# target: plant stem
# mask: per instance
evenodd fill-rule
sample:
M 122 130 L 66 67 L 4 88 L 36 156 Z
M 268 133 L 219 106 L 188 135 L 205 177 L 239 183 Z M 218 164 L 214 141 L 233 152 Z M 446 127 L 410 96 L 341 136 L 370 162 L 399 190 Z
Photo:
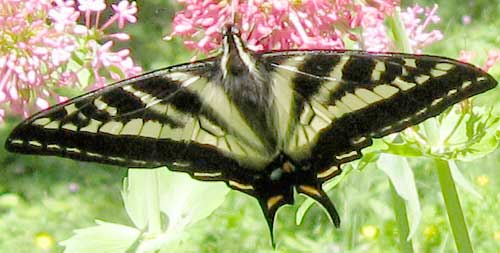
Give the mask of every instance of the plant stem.
M 393 202 L 393 206 L 396 217 L 396 221 L 398 225 L 399 235 L 399 242 L 400 252 L 409 253 L 414 253 L 413 248 L 412 241 L 408 240 L 409 234 L 409 224 L 407 216 L 405 201 L 399 196 L 390 180 L 389 181 L 390 189 L 392 197 Z
M 158 173 L 158 169 L 153 169 L 151 170 L 144 170 L 143 174 L 144 173 L 148 173 L 146 174 L 147 182 L 147 192 L 145 193 L 147 205 L 148 221 L 148 232 L 153 234 L 161 232 L 161 222 L 159 204 L 159 194 Z
M 448 162 L 440 159 L 434 159 L 437 168 L 437 172 L 441 189 L 445 204 L 451 229 L 453 234 L 457 252 L 464 253 L 472 253 L 473 251 L 463 213 L 458 195 L 455 184 L 453 180 Z

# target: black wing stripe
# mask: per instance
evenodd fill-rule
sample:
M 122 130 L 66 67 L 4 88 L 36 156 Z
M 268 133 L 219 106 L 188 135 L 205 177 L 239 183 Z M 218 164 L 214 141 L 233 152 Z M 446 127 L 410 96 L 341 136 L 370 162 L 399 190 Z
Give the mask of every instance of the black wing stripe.
M 317 94 L 323 83 L 328 80 L 324 77 L 328 75 L 339 62 L 342 57 L 339 55 L 313 55 L 306 58 L 304 63 L 297 68 L 298 72 L 292 80 L 293 88 L 300 96 L 295 96 L 293 106 L 294 115 L 300 116 L 301 113 L 304 109 L 304 103 L 316 94 Z M 300 74 L 302 73 L 307 73 L 308 75 Z
M 314 56 L 308 57 L 302 65 L 298 67 L 298 71 L 310 74 L 308 75 L 298 74 L 294 77 L 292 81 L 294 85 L 294 90 L 301 94 L 304 99 L 308 100 L 312 96 L 317 93 L 322 83 L 326 81 L 323 77 L 328 76 L 328 75 L 340 60 L 341 57 L 338 55 L 316 55 Z
M 372 72 L 375 68 L 376 62 L 373 57 L 364 56 L 366 57 L 351 57 L 344 66 L 342 70 L 342 80 L 350 83 L 363 84 L 372 83 L 371 76 Z
M 378 82 L 375 79 L 376 83 L 390 83 L 397 77 L 402 75 L 403 71 L 404 61 L 401 57 L 393 56 L 384 56 L 386 57 L 381 57 L 381 62 L 383 62 L 385 66 L 385 71 L 382 72 L 380 78 Z

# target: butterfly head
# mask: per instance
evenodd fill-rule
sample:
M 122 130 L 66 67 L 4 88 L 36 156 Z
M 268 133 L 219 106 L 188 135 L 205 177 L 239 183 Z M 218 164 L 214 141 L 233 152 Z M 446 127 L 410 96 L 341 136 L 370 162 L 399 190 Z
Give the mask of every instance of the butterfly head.
M 255 59 L 253 53 L 247 49 L 241 37 L 241 33 L 239 28 L 233 24 L 229 23 L 224 26 L 222 31 L 223 39 L 223 51 L 221 59 L 221 68 L 225 77 L 232 75 L 238 75 L 247 72 L 256 73 L 255 68 Z

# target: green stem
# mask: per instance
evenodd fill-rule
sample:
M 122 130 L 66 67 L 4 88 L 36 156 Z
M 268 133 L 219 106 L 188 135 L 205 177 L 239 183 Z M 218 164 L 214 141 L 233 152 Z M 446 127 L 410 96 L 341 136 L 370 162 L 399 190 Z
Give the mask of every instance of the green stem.
M 442 193 L 447 211 L 449 223 L 453 234 L 456 247 L 458 252 L 463 253 L 472 253 L 473 251 L 463 213 L 456 188 L 448 162 L 440 159 L 434 159 L 437 168 L 437 172 Z
M 414 253 L 413 248 L 412 241 L 408 240 L 409 234 L 409 224 L 407 216 L 405 201 L 399 196 L 390 180 L 389 181 L 390 189 L 392 197 L 393 203 L 393 208 L 396 215 L 396 221 L 398 226 L 399 234 L 399 244 L 400 252 L 409 253 Z
M 158 173 L 158 169 L 152 169 L 150 170 L 144 170 L 143 174 L 144 173 L 148 173 L 146 174 L 147 180 L 147 194 L 145 194 L 146 198 L 148 218 L 148 232 L 155 234 L 161 232 L 161 221 L 159 203 L 159 194 Z
M 408 53 L 413 53 L 413 50 L 408 36 L 402 20 L 400 14 L 400 9 L 399 7 L 394 10 L 394 12 L 393 16 L 387 18 L 387 21 L 391 31 L 392 31 L 393 36 L 396 46 L 401 52 Z

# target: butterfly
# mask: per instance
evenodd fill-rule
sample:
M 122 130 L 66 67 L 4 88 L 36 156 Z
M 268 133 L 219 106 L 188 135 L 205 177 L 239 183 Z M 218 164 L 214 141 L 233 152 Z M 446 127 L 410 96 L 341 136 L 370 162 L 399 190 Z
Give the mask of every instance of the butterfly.
M 227 25 L 223 32 L 222 49 L 219 55 L 203 60 L 164 68 L 122 81 L 66 101 L 32 116 L 17 126 L 7 139 L 6 150 L 26 154 L 61 156 L 78 160 L 129 167 L 153 168 L 167 166 L 170 170 L 184 172 L 196 179 L 208 181 L 223 181 L 231 188 L 247 194 L 257 199 L 265 217 L 273 241 L 273 224 L 276 211 L 285 204 L 294 204 L 294 190 L 312 198 L 325 208 L 330 218 L 338 228 L 340 221 L 338 213 L 322 187 L 323 183 L 341 173 L 341 165 L 362 157 L 361 149 L 372 145 L 372 138 L 380 138 L 419 123 L 442 112 L 451 105 L 495 87 L 497 83 L 491 76 L 472 65 L 437 56 L 341 50 L 315 50 L 275 51 L 260 53 L 249 50 L 241 38 L 239 30 L 234 25 Z

